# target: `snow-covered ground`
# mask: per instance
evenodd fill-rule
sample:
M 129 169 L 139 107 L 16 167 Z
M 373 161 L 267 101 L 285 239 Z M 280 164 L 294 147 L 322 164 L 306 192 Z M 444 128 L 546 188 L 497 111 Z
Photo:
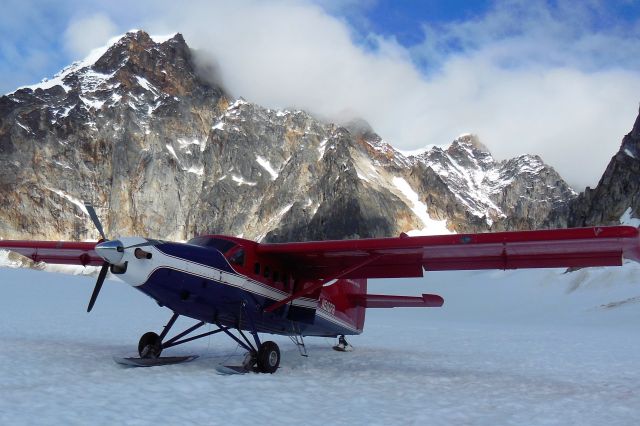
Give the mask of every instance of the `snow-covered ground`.
M 197 353 L 202 357 L 188 364 L 150 368 L 124 368 L 112 362 L 112 355 L 134 354 L 139 336 L 149 330 L 159 331 L 171 313 L 120 281 L 107 281 L 91 315 L 85 312 L 95 278 L 21 269 L 0 269 L 0 425 L 76 424 L 226 424 L 350 424 L 507 425 L 637 425 L 640 420 L 640 265 L 628 264 L 621 268 L 600 268 L 565 274 L 560 270 L 505 271 L 432 273 L 420 280 L 387 280 L 370 283 L 370 292 L 403 294 L 438 293 L 445 297 L 444 309 L 411 309 L 369 310 L 364 334 L 350 339 L 356 351 L 344 354 L 331 350 L 333 339 L 307 339 L 310 357 L 302 358 L 288 338 L 275 338 L 283 352 L 282 368 L 274 375 L 220 376 L 215 371 L 216 364 L 240 362 L 241 352 L 229 339 L 214 336 L 169 350 L 175 353 Z

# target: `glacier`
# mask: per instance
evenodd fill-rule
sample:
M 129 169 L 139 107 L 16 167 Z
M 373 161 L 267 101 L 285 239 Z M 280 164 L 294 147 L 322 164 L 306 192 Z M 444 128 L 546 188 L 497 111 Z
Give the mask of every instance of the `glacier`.
M 228 339 L 212 337 L 171 349 L 174 354 L 198 354 L 202 357 L 188 364 L 148 368 L 124 368 L 114 363 L 111 356 L 133 354 L 140 335 L 148 330 L 159 330 L 171 313 L 120 281 L 108 280 L 92 314 L 84 312 L 95 277 L 5 267 L 0 270 L 0 287 L 3 299 L 0 317 L 0 382 L 0 423 L 13 425 L 94 424 L 255 424 L 257 417 L 284 424 L 303 424 L 558 425 L 632 425 L 640 418 L 640 375 L 638 367 L 640 310 L 640 265 L 629 263 L 620 268 L 592 268 L 566 274 L 564 270 L 477 271 L 428 273 L 421 279 L 371 281 L 370 292 L 401 294 L 438 293 L 446 298 L 442 309 L 413 309 L 368 310 L 364 334 L 349 338 L 356 351 L 346 354 L 332 351 L 333 339 L 307 338 L 310 357 L 304 358 L 287 338 L 275 336 L 284 356 L 280 370 L 274 375 L 219 376 L 215 371 L 215 365 L 240 363 L 243 352 Z M 3 256 L 3 265 L 17 266 Z

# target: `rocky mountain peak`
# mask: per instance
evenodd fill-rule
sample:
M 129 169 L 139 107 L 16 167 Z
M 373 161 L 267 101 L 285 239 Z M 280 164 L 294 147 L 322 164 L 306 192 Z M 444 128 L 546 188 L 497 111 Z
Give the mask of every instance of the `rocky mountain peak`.
M 93 64 L 92 69 L 97 73 L 114 76 L 124 87 L 131 88 L 137 86 L 143 90 L 149 90 L 150 85 L 156 88 L 161 92 L 173 96 L 184 96 L 200 85 L 198 79 L 190 50 L 181 34 L 177 33 L 173 37 L 161 42 L 156 42 L 144 31 L 128 32 L 114 44 Z
M 343 125 L 321 122 L 305 111 L 271 110 L 241 99 L 231 100 L 221 88 L 203 79 L 197 73 L 190 50 L 180 34 L 160 40 L 138 31 L 128 33 L 103 51 L 62 70 L 56 77 L 0 98 L 0 237 L 9 238 L 27 234 L 40 238 L 63 239 L 91 239 L 97 236 L 80 200 L 92 200 L 97 206 L 108 235 L 134 235 L 183 240 L 202 233 L 221 233 L 271 241 L 390 236 L 405 232 L 433 233 L 535 228 L 547 225 L 548 211 L 564 205 L 574 194 L 562 179 L 537 157 L 526 156 L 496 162 L 487 148 L 473 135 L 463 135 L 446 147 L 432 147 L 417 155 L 405 155 L 377 135 L 368 123 L 358 119 Z
M 450 145 L 448 151 L 452 152 L 461 148 L 462 147 L 473 150 L 475 155 L 482 154 L 480 155 L 487 154 L 491 155 L 490 150 L 482 143 L 477 135 L 473 134 L 463 134 L 454 140 Z
M 476 135 L 466 134 L 459 137 L 452 142 L 446 150 L 447 154 L 465 168 L 473 168 L 481 170 L 487 170 L 493 166 L 495 162 L 490 152 L 486 146 L 480 142 L 479 138 Z
M 619 224 L 622 216 L 628 209 L 631 216 L 635 218 L 640 217 L 640 169 L 640 112 L 631 131 L 623 137 L 619 151 L 613 156 L 597 186 L 593 189 L 588 187 L 575 201 L 571 207 L 569 226 L 607 225 Z
M 619 151 L 633 158 L 640 158 L 640 111 L 632 129 L 629 134 L 628 134 L 623 138 L 620 150 Z

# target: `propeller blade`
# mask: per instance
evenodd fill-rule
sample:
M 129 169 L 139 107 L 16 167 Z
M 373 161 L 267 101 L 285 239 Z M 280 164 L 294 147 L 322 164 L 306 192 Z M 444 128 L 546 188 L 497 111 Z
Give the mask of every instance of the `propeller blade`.
M 109 266 L 109 262 L 104 262 L 104 263 L 101 269 L 89 303 L 87 310 L 87 313 L 91 311 L 94 305 L 102 286 L 107 274 Z
M 88 213 L 92 221 L 99 232 L 103 240 L 107 240 L 104 233 L 102 226 L 93 206 L 91 202 L 89 202 L 85 201 L 84 203 Z

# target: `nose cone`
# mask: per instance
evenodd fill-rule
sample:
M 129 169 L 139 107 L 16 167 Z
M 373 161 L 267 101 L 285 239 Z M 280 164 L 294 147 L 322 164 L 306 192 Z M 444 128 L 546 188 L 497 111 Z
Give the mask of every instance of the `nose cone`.
M 124 247 L 121 241 L 117 240 L 111 240 L 100 243 L 95 246 L 95 250 L 98 255 L 111 264 L 118 265 L 121 261 L 123 257 L 124 253 Z

